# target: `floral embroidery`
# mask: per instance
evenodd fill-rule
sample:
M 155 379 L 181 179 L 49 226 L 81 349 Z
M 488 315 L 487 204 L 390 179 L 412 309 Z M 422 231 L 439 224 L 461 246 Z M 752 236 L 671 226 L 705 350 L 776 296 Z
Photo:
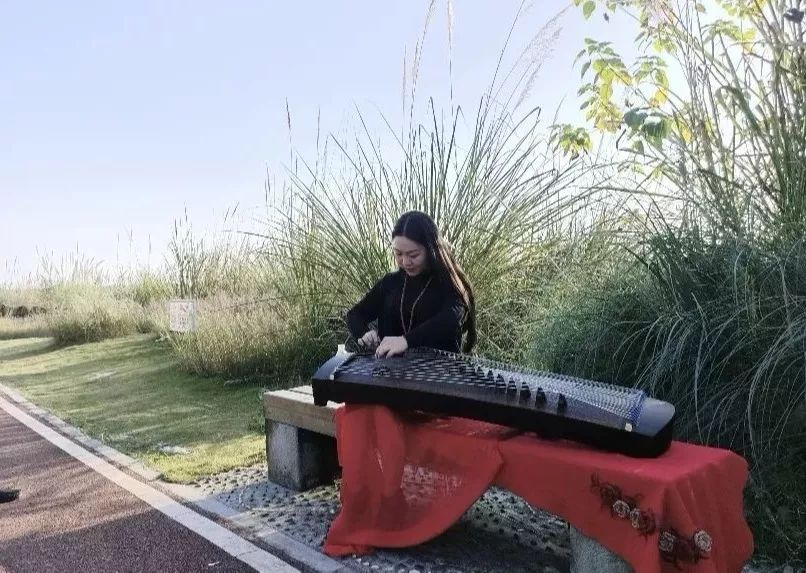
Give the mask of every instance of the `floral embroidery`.
M 712 537 L 704 530 L 698 530 L 689 538 L 682 535 L 674 528 L 668 527 L 661 530 L 659 541 L 659 548 L 663 560 L 672 563 L 675 567 L 679 568 L 680 562 L 692 563 L 696 563 L 703 559 L 707 559 L 710 553 L 712 545 Z
M 643 510 L 638 506 L 642 496 L 626 496 L 619 487 L 610 483 L 601 482 L 598 475 L 594 474 L 591 478 L 591 488 L 598 490 L 603 506 L 608 507 L 612 516 L 630 520 L 632 526 L 644 536 L 648 536 L 654 532 L 656 528 L 654 513 L 650 510 Z
M 712 539 L 710 535 L 704 530 L 699 530 L 694 533 L 693 538 L 695 544 L 700 551 L 706 553 L 710 553 L 712 546 Z
M 598 474 L 592 474 L 591 479 L 591 489 L 597 490 L 602 502 L 602 506 L 609 509 L 611 516 L 629 520 L 633 528 L 646 537 L 654 533 L 658 528 L 654 514 L 651 509 L 642 509 L 639 505 L 642 495 L 631 496 L 625 495 L 621 488 L 612 483 L 602 482 Z M 658 547 L 663 560 L 672 563 L 675 567 L 680 568 L 680 563 L 696 563 L 703 559 L 707 559 L 712 549 L 713 540 L 710 534 L 704 529 L 698 529 L 689 537 L 684 536 L 672 527 L 664 526 L 659 529 Z
M 619 499 L 612 505 L 613 512 L 621 518 L 625 518 L 631 511 L 630 506 L 623 500 Z
M 672 553 L 674 549 L 675 543 L 675 536 L 671 532 L 667 531 L 662 531 L 659 537 L 659 548 L 662 553 Z
M 630 513 L 630 519 L 633 527 L 645 536 L 647 536 L 654 532 L 656 528 L 656 524 L 654 514 L 651 510 L 640 510 L 639 508 L 635 508 Z

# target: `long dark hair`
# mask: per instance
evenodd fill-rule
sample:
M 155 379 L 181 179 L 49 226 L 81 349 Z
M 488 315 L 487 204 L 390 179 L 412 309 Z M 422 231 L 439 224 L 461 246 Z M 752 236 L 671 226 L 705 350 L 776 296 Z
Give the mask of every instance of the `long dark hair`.
M 462 325 L 462 329 L 466 334 L 463 351 L 470 352 L 476 343 L 477 336 L 476 331 L 475 300 L 472 286 L 452 252 L 451 248 L 441 236 L 438 227 L 431 217 L 425 213 L 418 211 L 410 211 L 401 215 L 394 227 L 391 238 L 402 236 L 425 247 L 430 267 L 436 272 L 438 277 L 444 281 L 449 281 L 466 306 L 467 312 Z

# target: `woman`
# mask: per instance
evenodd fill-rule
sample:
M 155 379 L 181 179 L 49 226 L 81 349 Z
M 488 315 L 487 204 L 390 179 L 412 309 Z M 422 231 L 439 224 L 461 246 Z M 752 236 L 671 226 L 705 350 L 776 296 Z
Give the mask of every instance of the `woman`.
M 470 352 L 476 342 L 475 315 L 475 303 L 472 287 L 431 217 L 419 211 L 409 211 L 400 217 L 392 231 L 392 248 L 399 270 L 383 277 L 346 315 L 348 329 L 361 345 L 375 349 L 376 357 L 399 355 L 411 347 L 424 346 L 455 352 Z M 377 329 L 369 329 L 369 323 L 377 318 Z M 461 343 L 462 333 L 466 334 L 464 347 Z

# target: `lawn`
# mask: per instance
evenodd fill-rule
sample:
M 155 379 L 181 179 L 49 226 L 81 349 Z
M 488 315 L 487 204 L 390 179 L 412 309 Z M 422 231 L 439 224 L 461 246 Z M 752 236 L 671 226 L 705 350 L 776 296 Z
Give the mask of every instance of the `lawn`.
M 9 340 L 48 336 L 48 327 L 46 319 L 41 315 L 20 319 L 0 316 L 0 340 Z M 23 344 L 27 341 L 22 340 Z M 2 292 L 0 292 L 0 297 L 2 296 Z
M 260 386 L 242 384 L 224 385 L 222 378 L 203 378 L 180 371 L 167 343 L 156 339 L 155 335 L 136 335 L 100 342 L 59 348 L 48 338 L 0 340 L 0 382 L 18 390 L 28 399 L 81 429 L 87 434 L 131 456 L 142 460 L 169 481 L 190 482 L 198 477 L 265 460 Z M 183 446 L 191 451 L 184 454 L 165 454 L 158 449 L 163 446 Z

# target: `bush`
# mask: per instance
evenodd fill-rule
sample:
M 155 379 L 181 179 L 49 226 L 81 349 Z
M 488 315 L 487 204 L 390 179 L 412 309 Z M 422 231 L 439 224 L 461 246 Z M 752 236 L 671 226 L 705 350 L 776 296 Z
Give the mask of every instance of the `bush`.
M 52 311 L 45 315 L 49 330 L 58 344 L 76 344 L 101 340 L 138 333 L 151 332 L 158 329 L 165 324 L 165 317 L 161 316 L 159 307 L 153 304 L 145 308 L 129 299 L 117 298 L 110 288 L 97 285 L 79 284 L 64 284 L 51 287 L 48 294 Z
M 619 255 L 597 274 L 583 267 L 577 272 L 588 280 L 569 280 L 547 293 L 535 325 L 532 360 L 548 369 L 647 389 L 650 394 L 673 403 L 677 407 L 676 435 L 680 439 L 733 449 L 748 459 L 753 476 L 748 501 L 758 546 L 779 559 L 803 558 L 806 541 L 806 485 L 800 477 L 806 472 L 806 395 L 803 381 L 806 364 L 806 247 L 802 240 L 780 253 L 766 246 L 721 242 L 708 243 L 699 235 L 655 235 L 647 243 L 639 261 Z
M 267 302 L 244 300 L 221 296 L 202 302 L 200 308 L 200 319 L 197 332 L 171 335 L 171 342 L 183 366 L 190 371 L 206 376 L 218 375 L 243 381 L 258 382 L 270 387 L 289 387 L 305 382 L 316 368 L 335 350 L 337 342 L 341 342 L 330 325 L 297 306 L 284 304 L 275 300 Z
M 169 280 L 162 276 L 146 271 L 141 273 L 128 283 L 124 285 L 120 288 L 123 297 L 129 298 L 138 304 L 144 307 L 156 302 L 164 301 L 170 298 L 174 294 Z

